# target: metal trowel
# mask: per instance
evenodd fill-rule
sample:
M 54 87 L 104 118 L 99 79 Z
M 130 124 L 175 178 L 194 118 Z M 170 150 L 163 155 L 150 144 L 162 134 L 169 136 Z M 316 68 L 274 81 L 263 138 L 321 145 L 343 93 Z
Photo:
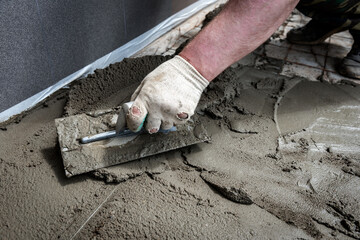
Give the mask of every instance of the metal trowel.
M 146 117 L 145 118 L 143 122 L 139 127 L 139 131 L 135 132 L 133 132 L 126 128 L 126 115 L 133 103 L 134 102 L 128 102 L 123 104 L 117 119 L 116 128 L 116 130 L 108 131 L 89 136 L 86 136 L 80 139 L 80 143 L 85 144 L 98 141 L 116 137 L 123 137 L 136 136 L 145 132 L 144 128 L 143 130 L 143 125 L 145 121 Z M 171 132 L 176 131 L 176 127 L 174 126 L 170 129 L 166 130 L 160 129 L 159 132 L 162 133 L 167 133 Z
M 171 128 L 170 130 L 160 130 L 159 133 L 150 135 L 142 128 L 137 133 L 132 132 L 126 128 L 126 115 L 133 102 L 123 104 L 119 109 L 103 110 L 61 118 L 55 120 L 65 173 L 67 177 L 122 163 L 157 154 L 175 149 L 210 140 L 203 126 L 199 123 L 189 120 L 186 124 Z

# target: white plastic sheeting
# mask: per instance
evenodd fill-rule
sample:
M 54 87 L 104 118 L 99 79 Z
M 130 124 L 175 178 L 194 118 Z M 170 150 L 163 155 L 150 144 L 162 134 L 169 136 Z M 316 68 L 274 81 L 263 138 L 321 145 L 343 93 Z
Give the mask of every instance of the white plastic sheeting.
M 216 0 L 200 0 L 189 6 L 170 17 L 148 31 L 108 54 L 63 79 L 35 95 L 4 111 L 0 113 L 0 122 L 4 122 L 13 116 L 21 113 L 30 109 L 58 90 L 66 86 L 73 81 L 79 78 L 82 78 L 92 73 L 97 69 L 101 69 L 106 67 L 113 63 L 118 62 L 127 57 L 131 56 L 158 38 L 202 9 L 207 7 L 216 2 Z

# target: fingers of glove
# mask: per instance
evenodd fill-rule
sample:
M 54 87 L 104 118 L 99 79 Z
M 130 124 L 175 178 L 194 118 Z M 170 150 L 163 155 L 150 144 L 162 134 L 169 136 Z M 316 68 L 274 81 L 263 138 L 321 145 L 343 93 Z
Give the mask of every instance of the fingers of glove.
M 190 119 L 193 114 L 193 111 L 187 110 L 181 110 L 183 111 L 179 111 L 176 115 L 175 113 L 174 122 L 174 124 L 179 125 L 184 124 Z
M 162 121 L 161 125 L 161 129 L 165 130 L 169 130 L 170 129 L 174 126 L 173 122 L 171 122 L 167 120 L 163 121 Z
M 180 112 L 176 114 L 176 118 L 181 121 L 185 121 L 189 119 L 189 114 L 185 112 Z
M 151 134 L 158 132 L 160 128 L 161 124 L 161 119 L 157 117 L 153 114 L 149 114 L 146 121 L 146 127 L 145 127 L 147 131 Z
M 191 107 L 182 106 L 182 107 L 178 109 L 175 116 L 177 120 L 181 121 L 185 121 L 185 122 L 190 119 L 190 117 L 194 114 L 194 110 L 190 110 L 193 108 Z
M 127 123 L 127 127 L 132 131 L 134 132 L 138 132 L 142 127 L 148 112 L 144 104 L 140 99 L 136 99 L 133 104 L 126 116 Z

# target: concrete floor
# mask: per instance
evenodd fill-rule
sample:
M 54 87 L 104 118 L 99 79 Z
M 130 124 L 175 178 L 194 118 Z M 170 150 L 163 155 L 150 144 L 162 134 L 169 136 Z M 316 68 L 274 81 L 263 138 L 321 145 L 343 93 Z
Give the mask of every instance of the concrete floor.
M 59 94 L 21 119 L 2 128 L 0 132 L 0 182 L 1 192 L 0 237 L 6 239 L 168 239 L 355 239 L 360 237 L 359 214 L 360 174 L 359 159 L 359 91 L 355 81 L 338 75 L 332 65 L 348 52 L 352 40 L 347 33 L 337 34 L 318 47 L 306 47 L 288 44 L 283 36 L 289 28 L 307 21 L 295 12 L 291 17 L 270 40 L 254 52 L 230 67 L 208 91 L 200 103 L 200 118 L 208 127 L 213 139 L 212 143 L 163 154 L 154 158 L 141 160 L 142 168 L 137 170 L 137 163 L 105 170 L 117 174 L 113 169 L 125 168 L 129 174 L 118 183 L 114 179 L 97 180 L 92 174 L 79 176 L 69 179 L 65 177 L 53 120 L 62 116 L 66 100 L 66 93 Z M 243 192 L 253 201 L 252 205 L 235 202 L 229 194 L 234 193 L 231 188 Z M 182 36 L 164 55 L 170 54 L 185 40 L 196 34 L 200 26 Z M 221 174 L 233 176 L 230 180 Z M 320 83 L 321 79 L 331 84 Z

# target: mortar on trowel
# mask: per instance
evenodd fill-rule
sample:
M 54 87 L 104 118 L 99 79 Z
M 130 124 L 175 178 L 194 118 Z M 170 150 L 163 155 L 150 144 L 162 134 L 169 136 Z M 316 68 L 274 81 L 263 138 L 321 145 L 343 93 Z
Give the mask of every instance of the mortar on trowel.
M 123 163 L 176 149 L 210 140 L 203 126 L 192 121 L 188 121 L 186 124 L 166 130 L 160 130 L 159 133 L 150 135 L 143 128 L 138 132 L 135 133 L 126 128 L 126 115 L 133 102 L 123 104 L 119 109 L 101 110 L 57 119 L 55 120 L 61 152 L 63 160 L 65 175 L 69 177 L 101 168 Z

